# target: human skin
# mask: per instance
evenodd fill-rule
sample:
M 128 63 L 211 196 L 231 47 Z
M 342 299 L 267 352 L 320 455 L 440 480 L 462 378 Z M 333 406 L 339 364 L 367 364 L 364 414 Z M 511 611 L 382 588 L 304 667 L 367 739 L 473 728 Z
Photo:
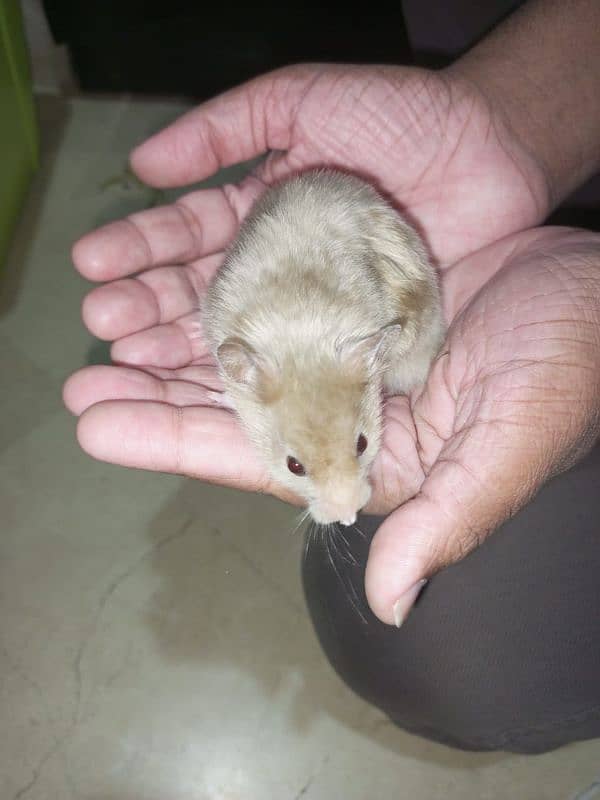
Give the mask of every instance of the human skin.
M 422 392 L 386 401 L 384 442 L 372 472 L 373 496 L 367 511 L 388 515 L 372 541 L 366 576 L 367 597 L 374 613 L 386 623 L 403 622 L 423 579 L 461 558 L 532 497 L 548 478 L 571 465 L 589 449 L 599 433 L 600 361 L 600 236 L 582 230 L 535 228 L 564 195 L 597 168 L 600 113 L 589 82 L 600 71 L 571 69 L 571 58 L 597 59 L 592 24 L 600 6 L 583 0 L 562 5 L 552 0 L 530 4 L 452 68 L 439 73 L 404 67 L 299 66 L 266 75 L 198 107 L 132 153 L 132 167 L 146 183 L 163 187 L 190 184 L 228 165 L 270 150 L 268 158 L 240 185 L 191 193 L 172 206 L 142 212 L 88 234 L 74 246 L 73 258 L 82 275 L 105 284 L 91 291 L 83 305 L 84 322 L 95 335 L 111 341 L 114 366 L 88 367 L 74 374 L 65 384 L 65 402 L 79 418 L 78 437 L 83 448 L 97 458 L 129 466 L 179 473 L 222 484 L 283 495 L 261 467 L 232 413 L 214 405 L 212 392 L 219 387 L 215 367 L 197 327 L 197 306 L 242 218 L 265 186 L 300 169 L 323 164 L 355 171 L 373 180 L 419 226 L 439 267 L 449 328 L 447 342 Z M 570 80 L 543 103 L 534 88 L 548 83 L 567 42 L 579 35 L 578 47 L 568 56 Z M 565 107 L 576 117 L 557 132 L 556 114 Z M 532 80 L 522 78 L 528 63 L 535 66 Z M 517 69 L 505 58 L 509 40 Z

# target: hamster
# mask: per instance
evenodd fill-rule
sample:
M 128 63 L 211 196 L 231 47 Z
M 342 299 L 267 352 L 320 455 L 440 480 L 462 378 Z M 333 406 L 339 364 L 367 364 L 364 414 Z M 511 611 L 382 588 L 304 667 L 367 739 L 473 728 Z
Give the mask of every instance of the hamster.
M 352 524 L 371 496 L 369 472 L 382 438 L 382 394 L 406 393 L 424 382 L 445 335 L 437 276 L 418 233 L 364 180 L 333 170 L 315 170 L 298 175 L 267 190 L 251 210 L 208 290 L 203 311 L 203 329 L 217 361 L 227 397 L 273 478 L 305 500 L 316 523 Z

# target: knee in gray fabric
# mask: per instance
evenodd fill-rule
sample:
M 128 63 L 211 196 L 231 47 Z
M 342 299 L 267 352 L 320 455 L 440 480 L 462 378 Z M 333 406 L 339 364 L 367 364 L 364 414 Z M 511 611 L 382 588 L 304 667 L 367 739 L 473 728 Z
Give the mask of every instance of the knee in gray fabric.
M 426 589 L 401 630 L 379 623 L 368 607 L 364 591 L 364 574 L 369 540 L 345 530 L 349 557 L 332 563 L 331 554 L 317 544 L 308 551 L 303 571 L 306 598 L 315 630 L 328 659 L 340 676 L 355 692 L 387 714 L 398 726 L 427 738 L 465 750 L 503 750 L 526 753 L 540 753 L 576 740 L 600 735 L 600 695 L 591 685 L 573 693 L 572 680 L 567 673 L 560 675 L 549 660 L 555 645 L 529 622 L 519 621 L 519 599 L 504 593 L 499 579 L 494 587 L 483 580 L 479 586 L 475 575 L 482 574 L 478 560 L 487 558 L 485 551 L 438 575 Z M 565 660 L 557 658 L 557 664 L 567 668 Z

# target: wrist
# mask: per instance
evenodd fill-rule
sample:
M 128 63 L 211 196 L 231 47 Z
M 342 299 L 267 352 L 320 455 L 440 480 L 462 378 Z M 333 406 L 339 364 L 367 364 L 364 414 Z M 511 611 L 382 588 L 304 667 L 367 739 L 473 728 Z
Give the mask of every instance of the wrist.
M 513 109 L 509 99 L 505 102 L 501 90 L 482 80 L 476 65 L 464 64 L 462 60 L 446 68 L 441 73 L 450 89 L 452 97 L 451 102 L 454 109 L 462 109 L 458 114 L 467 120 L 473 117 L 476 109 L 480 112 L 480 116 L 487 120 L 488 133 L 482 134 L 486 136 L 491 132 L 497 140 L 504 154 L 514 167 L 514 174 L 518 175 L 529 194 L 530 202 L 530 213 L 523 219 L 524 227 L 531 227 L 542 223 L 551 212 L 557 203 L 555 178 L 538 149 L 532 146 L 531 139 L 524 134 L 524 126 L 516 119 L 517 109 Z
M 443 71 L 460 93 L 480 96 L 480 102 L 485 103 L 493 131 L 502 142 L 512 160 L 517 164 L 536 199 L 540 211 L 539 222 L 543 221 L 568 193 L 582 181 L 578 175 L 586 171 L 582 164 L 571 171 L 570 176 L 564 175 L 564 169 L 561 164 L 560 142 L 555 141 L 555 132 L 539 120 L 524 97 L 525 92 L 517 93 L 510 91 L 510 81 L 498 63 L 486 64 L 487 59 L 477 57 L 460 60 Z
M 509 131 L 513 142 L 537 168 L 547 187 L 550 210 L 600 168 L 600 88 L 600 48 L 597 34 L 600 24 L 600 4 L 595 0 L 530 0 L 477 45 L 446 70 L 449 76 L 469 82 L 484 97 L 496 120 Z

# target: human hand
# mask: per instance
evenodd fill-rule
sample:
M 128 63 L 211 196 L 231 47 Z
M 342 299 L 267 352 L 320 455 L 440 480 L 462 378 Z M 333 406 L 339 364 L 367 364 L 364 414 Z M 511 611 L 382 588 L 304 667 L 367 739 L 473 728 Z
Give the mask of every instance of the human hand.
M 196 327 L 198 299 L 222 257 L 221 252 L 264 183 L 301 168 L 324 162 L 369 174 L 419 221 L 445 273 L 443 279 L 450 321 L 464 302 L 482 303 L 476 291 L 494 274 L 513 245 L 518 253 L 524 239 L 503 242 L 448 269 L 449 265 L 503 234 L 530 224 L 544 214 L 543 181 L 532 164 L 513 155 L 504 134 L 494 141 L 474 104 L 455 116 L 447 107 L 447 85 L 431 74 L 413 70 L 317 69 L 307 66 L 261 79 L 187 116 L 134 153 L 133 166 L 146 181 L 165 186 L 195 180 L 228 163 L 254 155 L 267 146 L 288 151 L 271 155 L 256 175 L 237 187 L 195 193 L 172 207 L 144 212 L 85 237 L 74 249 L 75 262 L 86 277 L 113 282 L 91 292 L 84 304 L 84 318 L 92 333 L 113 341 L 113 359 L 127 366 L 85 368 L 70 379 L 65 388 L 66 404 L 81 417 L 78 429 L 81 445 L 94 456 L 126 465 L 183 473 L 228 485 L 279 493 L 257 461 L 231 413 L 211 406 L 211 392 L 219 388 L 214 367 Z M 417 493 L 417 497 L 388 519 L 375 539 L 367 574 L 367 589 L 373 610 L 390 623 L 395 599 L 417 579 L 456 558 L 455 541 L 463 555 L 467 551 L 458 516 L 454 535 L 447 524 L 437 535 L 439 547 L 428 560 L 416 544 L 433 549 L 433 529 L 429 539 L 416 527 L 408 538 L 402 519 L 414 520 L 414 511 L 447 471 L 442 465 L 456 446 L 453 421 L 478 393 L 484 398 L 482 414 L 495 402 L 476 380 L 467 397 L 449 395 L 447 385 L 460 386 L 461 369 L 472 357 L 473 343 L 464 343 L 454 323 L 450 338 L 450 352 L 441 359 L 412 415 L 405 398 L 394 398 L 387 404 L 384 448 L 374 466 L 372 511 L 389 512 Z M 392 95 L 395 75 L 401 116 L 383 126 L 379 110 L 384 95 Z M 513 483 L 502 488 L 504 505 L 493 494 L 483 500 L 484 519 L 500 521 Z M 478 433 L 464 439 L 472 459 Z M 432 508 L 423 506 L 423 525 L 430 521 Z M 453 381 L 448 384 L 444 364 L 452 364 Z M 541 481 L 555 468 L 551 457 Z M 504 357 L 520 352 L 510 343 Z M 525 457 L 515 444 L 514 462 Z M 446 101 L 428 104 L 435 95 Z M 137 278 L 118 279 L 137 272 Z
M 135 399 L 166 400 L 176 408 L 193 406 L 194 426 L 211 428 L 201 446 L 185 432 L 193 453 L 173 455 L 174 425 L 180 426 L 181 412 L 168 423 L 162 407 L 153 436 L 146 435 L 158 419 L 141 423 L 145 441 L 161 451 L 161 456 L 145 454 L 146 445 L 133 443 L 135 427 L 127 427 L 127 454 L 109 433 L 117 419 L 108 422 L 105 457 L 135 466 L 157 463 L 157 468 L 186 471 L 201 478 L 253 488 L 273 489 L 255 462 L 230 414 L 197 408 L 208 401 L 206 386 L 217 389 L 207 352 L 195 332 L 198 301 L 247 210 L 266 184 L 291 172 L 322 163 L 367 173 L 420 223 L 442 268 L 498 237 L 537 222 L 545 212 L 545 187 L 542 173 L 492 114 L 485 100 L 467 84 L 423 70 L 395 67 L 299 66 L 263 76 L 196 109 L 134 151 L 131 163 L 142 178 L 157 186 L 179 185 L 206 177 L 221 166 L 249 158 L 269 149 L 274 151 L 252 176 L 239 185 L 192 193 L 174 205 L 134 214 L 84 237 L 74 248 L 74 263 L 87 278 L 108 283 L 90 293 L 83 304 L 83 319 L 94 335 L 114 342 L 111 357 L 125 366 L 144 367 L 146 372 L 100 367 L 82 371 L 67 384 L 66 401 L 78 414 L 99 401 Z M 92 447 L 89 414 L 79 425 L 84 446 Z M 112 415 L 127 408 L 105 405 L 93 412 L 101 426 L 100 414 Z M 239 461 L 230 458 L 235 446 Z
M 505 235 L 540 223 L 549 212 L 549 189 L 544 169 L 527 153 L 496 110 L 472 82 L 450 72 L 435 72 L 410 67 L 308 65 L 285 68 L 261 77 L 201 105 L 140 146 L 132 155 L 133 170 L 146 182 L 157 187 L 183 186 L 207 177 L 220 168 L 272 151 L 250 179 L 235 187 L 188 195 L 171 208 L 132 216 L 129 223 L 108 226 L 100 237 L 85 238 L 75 250 L 75 261 L 88 278 L 104 280 L 162 264 L 184 263 L 221 249 L 232 238 L 242 217 L 265 185 L 303 169 L 326 164 L 367 176 L 425 231 L 432 254 L 442 267 Z M 132 223 L 141 227 L 140 236 L 133 236 Z
M 390 509 L 418 474 L 419 491 L 389 515 L 372 539 L 366 574 L 366 592 L 372 610 L 385 622 L 403 623 L 425 579 L 462 558 L 526 503 L 548 479 L 571 466 L 589 450 L 600 434 L 600 234 L 564 228 L 541 228 L 508 237 L 460 261 L 442 276 L 447 314 L 451 322 L 444 353 L 436 360 L 423 393 L 412 399 L 409 413 L 406 398 L 392 398 L 387 404 L 384 446 L 373 472 L 382 512 Z

